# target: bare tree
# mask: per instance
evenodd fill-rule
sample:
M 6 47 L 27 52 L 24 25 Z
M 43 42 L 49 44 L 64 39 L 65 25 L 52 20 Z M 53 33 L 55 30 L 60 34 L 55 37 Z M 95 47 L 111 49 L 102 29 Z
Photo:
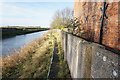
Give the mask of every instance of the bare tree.
M 65 8 L 65 9 L 61 11 L 62 16 L 61 14 L 61 16 L 63 25 L 67 26 L 71 21 L 72 18 L 73 20 L 73 10 L 69 8 Z
M 69 8 L 66 8 L 60 11 L 61 10 L 59 10 L 55 12 L 53 19 L 51 23 L 51 27 L 54 28 L 56 28 L 60 26 L 63 27 L 67 27 L 68 25 L 71 21 L 72 18 L 73 20 L 73 10 Z

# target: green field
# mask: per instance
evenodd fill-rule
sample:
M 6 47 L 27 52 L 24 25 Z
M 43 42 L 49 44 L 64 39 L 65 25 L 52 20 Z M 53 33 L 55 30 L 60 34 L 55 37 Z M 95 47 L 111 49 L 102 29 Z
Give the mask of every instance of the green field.
M 30 33 L 40 31 L 49 30 L 49 28 L 42 28 L 34 27 L 36 28 L 32 27 L 5 27 L 3 28 L 4 27 L 0 28 L 2 32 L 2 38 L 6 38 L 14 36 L 19 35 Z

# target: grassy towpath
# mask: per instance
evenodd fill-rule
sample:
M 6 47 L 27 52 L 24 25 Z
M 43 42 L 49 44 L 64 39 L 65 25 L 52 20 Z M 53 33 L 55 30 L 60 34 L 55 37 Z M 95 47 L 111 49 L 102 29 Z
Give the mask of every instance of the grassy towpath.
M 64 60 L 64 52 L 63 52 L 59 38 L 58 37 L 56 41 L 55 39 L 55 46 L 54 50 L 53 59 L 51 67 L 49 77 L 48 75 L 48 79 L 59 78 L 67 78 L 71 79 L 70 73 L 67 63 L 68 62 Z

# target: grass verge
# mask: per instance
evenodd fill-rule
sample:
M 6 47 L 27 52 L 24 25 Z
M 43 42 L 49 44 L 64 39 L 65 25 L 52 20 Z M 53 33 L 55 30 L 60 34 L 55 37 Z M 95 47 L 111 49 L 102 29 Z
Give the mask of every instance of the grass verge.
M 53 45 L 54 35 L 53 37 L 52 32 L 49 31 L 48 33 L 44 34 L 41 38 L 29 43 L 27 46 L 23 46 L 20 51 L 16 51 L 12 52 L 12 55 L 5 57 L 2 58 L 2 77 L 5 78 L 46 78 L 47 76 L 49 66 L 51 57 L 52 55 Z
M 60 42 L 60 38 L 59 33 L 55 30 L 51 30 L 53 31 L 50 31 L 42 36 L 41 38 L 29 43 L 27 46 L 23 46 L 20 51 L 15 50 L 13 54 L 12 52 L 12 55 L 5 57 L 2 58 L 2 77 L 5 78 L 47 78 L 49 67 L 52 55 L 54 44 L 54 40 L 56 40 L 56 45 L 57 43 L 56 49 L 59 51 L 56 51 L 56 56 L 59 56 L 55 59 L 58 59 L 58 61 L 57 63 L 59 68 L 55 68 L 57 67 L 55 66 L 51 69 L 58 72 L 55 74 L 55 78 L 70 78 L 70 73 L 68 68 L 67 63 L 64 59 L 64 54 L 62 53 L 64 53 L 61 47 Z M 56 65 L 56 62 L 55 63 Z

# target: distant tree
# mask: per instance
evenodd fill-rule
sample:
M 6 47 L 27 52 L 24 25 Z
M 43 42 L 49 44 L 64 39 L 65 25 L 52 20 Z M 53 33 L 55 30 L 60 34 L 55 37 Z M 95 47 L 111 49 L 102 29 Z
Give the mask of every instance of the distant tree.
M 53 19 L 51 23 L 51 28 L 56 28 L 60 29 L 65 27 L 69 27 L 68 26 L 71 21 L 72 18 L 73 20 L 73 10 L 69 8 L 66 8 L 60 11 L 61 10 L 59 10 L 55 12 Z

